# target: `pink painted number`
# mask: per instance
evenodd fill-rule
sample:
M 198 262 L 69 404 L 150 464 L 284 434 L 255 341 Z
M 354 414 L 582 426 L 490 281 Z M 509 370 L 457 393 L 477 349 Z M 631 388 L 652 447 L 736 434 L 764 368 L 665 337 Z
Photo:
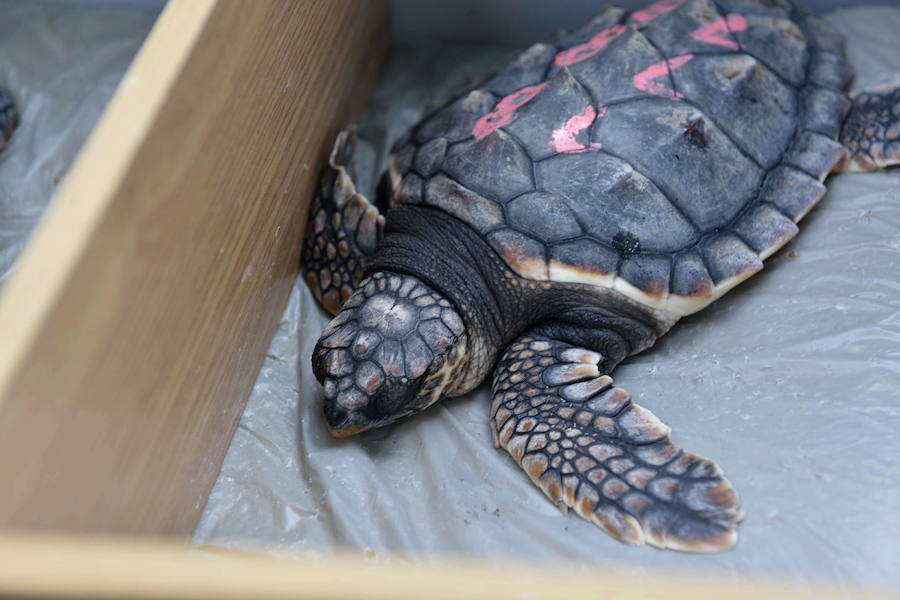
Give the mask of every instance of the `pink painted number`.
M 730 38 L 729 33 L 737 32 L 746 30 L 748 25 L 746 18 L 739 14 L 733 13 L 723 18 L 721 17 L 710 23 L 701 26 L 690 34 L 693 39 L 699 41 L 722 46 L 734 50 L 738 50 L 741 46 Z
M 687 0 L 659 0 L 645 9 L 633 13 L 632 19 L 639 23 L 646 23 L 656 19 L 674 10 L 687 2 Z
M 633 78 L 634 86 L 639 90 L 650 94 L 665 97 L 677 101 L 683 99 L 683 95 L 675 91 L 670 89 L 662 82 L 656 81 L 657 79 L 665 76 L 683 66 L 694 58 L 694 54 L 685 54 L 652 65 L 643 71 L 637 74 Z
M 475 138 L 479 140 L 489 135 L 494 131 L 514 121 L 516 110 L 531 100 L 543 90 L 547 84 L 538 85 L 526 87 L 506 96 L 499 101 L 492 112 L 485 115 L 476 122 L 472 132 Z
M 598 143 L 591 143 L 588 147 L 574 140 L 576 135 L 587 128 L 596 120 L 602 118 L 606 113 L 605 107 L 600 107 L 599 114 L 592 106 L 588 106 L 582 114 L 570 117 L 563 126 L 552 132 L 550 144 L 558 153 L 573 154 L 586 152 L 590 150 L 599 150 L 602 146 Z
M 573 47 L 556 55 L 554 63 L 558 66 L 570 66 L 576 64 L 594 56 L 602 50 L 613 40 L 628 29 L 622 25 L 617 25 L 603 30 L 584 43 Z

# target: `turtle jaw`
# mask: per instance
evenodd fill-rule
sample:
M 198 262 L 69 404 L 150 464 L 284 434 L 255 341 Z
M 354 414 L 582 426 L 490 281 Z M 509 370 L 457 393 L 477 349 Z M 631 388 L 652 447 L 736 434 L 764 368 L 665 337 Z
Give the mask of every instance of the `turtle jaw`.
M 359 419 L 357 415 L 343 409 L 334 402 L 326 400 L 323 407 L 327 428 L 331 436 L 337 439 L 347 438 L 367 431 L 389 425 L 415 412 L 411 411 L 397 415 L 392 418 L 371 420 Z

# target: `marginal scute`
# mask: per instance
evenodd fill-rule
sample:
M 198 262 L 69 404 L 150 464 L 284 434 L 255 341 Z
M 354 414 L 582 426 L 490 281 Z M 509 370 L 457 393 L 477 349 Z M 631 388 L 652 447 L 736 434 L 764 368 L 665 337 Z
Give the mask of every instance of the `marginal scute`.
M 702 259 L 696 249 L 675 256 L 674 266 L 670 290 L 672 294 L 688 298 L 707 299 L 712 299 L 713 283 L 708 271 Z
M 814 49 L 811 54 L 809 65 L 809 80 L 821 86 L 841 91 L 853 76 L 853 68 L 847 60 L 842 56 L 830 51 L 819 49 Z
M 640 254 L 626 257 L 622 262 L 620 269 L 620 275 L 627 281 L 645 293 L 653 297 L 660 298 L 664 297 L 668 291 L 671 272 L 671 258 L 667 256 L 662 256 Z
M 793 166 L 821 181 L 847 153 L 845 147 L 840 143 L 819 133 L 805 131 L 797 134 L 784 156 L 784 163 Z
M 794 222 L 772 206 L 764 204 L 757 204 L 746 212 L 735 225 L 735 230 L 742 240 L 746 241 L 763 260 L 775 252 L 796 235 L 799 230 Z
M 444 161 L 444 171 L 462 185 L 497 201 L 504 202 L 520 194 L 533 189 L 532 172 L 533 168 L 531 160 L 524 150 L 508 135 L 498 130 L 481 139 L 459 144 L 452 147 Z
M 743 49 L 759 59 L 794 86 L 803 84 L 808 55 L 805 38 L 796 24 L 789 19 L 762 15 L 745 15 L 746 29 L 734 34 Z
M 805 86 L 800 93 L 800 101 L 801 107 L 799 128 L 819 133 L 834 139 L 838 134 L 842 123 L 850 108 L 850 102 L 844 94 L 830 89 L 814 86 Z
M 550 249 L 549 276 L 551 280 L 561 282 L 589 282 L 598 285 L 611 285 L 619 259 L 619 255 L 616 251 L 589 239 L 583 238 L 576 240 L 555 244 Z
M 768 175 L 759 196 L 760 200 L 774 204 L 784 213 L 797 223 L 815 206 L 825 193 L 825 186 L 815 179 L 795 168 L 784 166 L 779 166 L 772 170 Z
M 502 210 L 498 204 L 466 188 L 443 174 L 439 174 L 428 181 L 425 196 L 426 204 L 437 207 L 467 223 L 476 230 L 483 233 L 501 226 L 504 222 Z
M 517 273 L 525 278 L 535 280 L 547 280 L 549 277 L 547 260 L 544 255 L 545 249 L 543 245 L 532 238 L 516 231 L 507 228 L 491 232 L 487 237 L 488 241 L 510 267 Z
M 718 285 L 734 286 L 762 269 L 763 265 L 758 255 L 734 234 L 722 234 L 714 237 L 706 243 L 702 253 L 713 281 Z
M 824 49 L 834 53 L 843 55 L 845 47 L 845 39 L 843 35 L 837 31 L 821 18 L 810 15 L 805 15 L 799 21 L 799 25 L 806 38 L 807 44 L 812 48 Z

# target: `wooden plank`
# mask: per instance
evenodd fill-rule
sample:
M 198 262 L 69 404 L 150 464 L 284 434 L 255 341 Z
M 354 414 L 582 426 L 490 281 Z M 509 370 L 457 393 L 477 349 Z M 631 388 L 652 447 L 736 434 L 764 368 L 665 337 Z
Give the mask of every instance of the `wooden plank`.
M 386 1 L 323 0 L 241 2 L 237 0 L 172 0 L 161 16 L 4 289 L 0 307 L 0 527 L 72 529 L 114 532 L 190 534 L 204 505 L 295 278 L 306 208 L 332 137 L 365 98 L 388 45 Z
M 486 565 L 484 561 L 461 560 L 421 563 L 400 559 L 367 560 L 345 554 L 316 560 L 282 558 L 218 551 L 214 553 L 192 552 L 159 542 L 23 536 L 0 536 L 0 598 L 45 598 L 49 599 L 104 598 L 155 600 L 240 599 L 268 600 L 285 599 L 348 600 L 352 599 L 383 600 L 457 599 L 486 600 L 563 598 L 567 600 L 624 600 L 652 598 L 671 600 L 773 600 L 789 598 L 796 600 L 898 599 L 896 594 L 830 589 L 823 586 L 792 586 L 765 581 L 727 580 L 695 573 L 666 578 L 659 575 L 625 576 L 596 568 L 579 570 L 546 563 Z

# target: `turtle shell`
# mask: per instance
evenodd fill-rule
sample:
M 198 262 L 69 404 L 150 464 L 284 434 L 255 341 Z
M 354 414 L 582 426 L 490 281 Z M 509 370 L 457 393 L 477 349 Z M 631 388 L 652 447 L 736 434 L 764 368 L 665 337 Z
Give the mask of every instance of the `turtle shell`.
M 391 167 L 395 202 L 426 204 L 449 213 L 479 232 L 519 276 L 535 280 L 585 283 L 614 289 L 646 305 L 684 315 L 698 310 L 762 268 L 762 261 L 797 234 L 797 223 L 824 194 L 823 179 L 845 152 L 835 139 L 850 103 L 841 91 L 850 76 L 841 37 L 819 19 L 796 12 L 786 0 L 662 0 L 636 12 L 611 7 L 557 45 L 535 44 L 497 75 L 428 115 L 395 147 Z

